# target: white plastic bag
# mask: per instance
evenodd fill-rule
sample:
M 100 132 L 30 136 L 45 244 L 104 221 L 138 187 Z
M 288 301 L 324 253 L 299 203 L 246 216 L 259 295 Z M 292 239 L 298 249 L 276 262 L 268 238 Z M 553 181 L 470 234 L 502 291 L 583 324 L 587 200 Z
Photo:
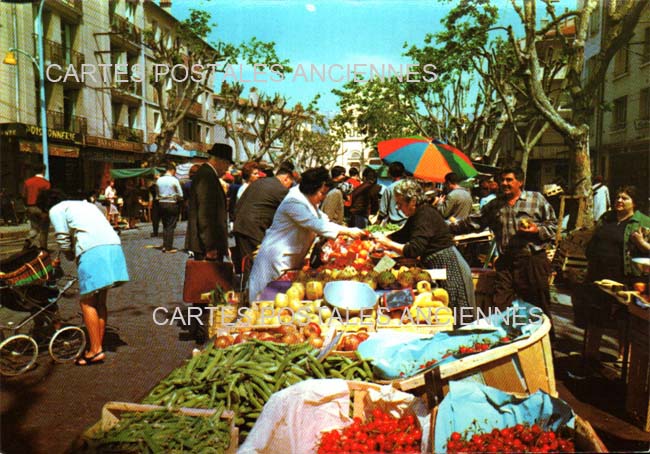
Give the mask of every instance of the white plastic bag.
M 341 428 L 350 424 L 353 420 L 349 417 L 350 405 L 350 389 L 346 381 L 338 379 L 317 379 L 304 381 L 273 394 L 264 407 L 258 419 L 244 443 L 238 450 L 238 454 L 302 454 L 315 452 L 322 432 Z M 370 389 L 367 398 L 371 403 L 368 407 L 381 409 L 397 417 L 404 413 L 407 409 L 413 412 L 418 418 L 423 433 L 422 444 L 422 453 L 428 452 L 430 425 L 429 413 L 424 402 L 410 394 L 401 392 L 389 386 L 383 386 L 376 390 Z

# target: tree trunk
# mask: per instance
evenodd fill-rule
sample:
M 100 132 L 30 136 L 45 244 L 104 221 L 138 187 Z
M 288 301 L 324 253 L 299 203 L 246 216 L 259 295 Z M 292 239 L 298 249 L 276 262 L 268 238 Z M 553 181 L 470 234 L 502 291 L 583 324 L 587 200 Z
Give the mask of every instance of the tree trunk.
M 573 137 L 570 144 L 571 154 L 571 185 L 574 196 L 583 196 L 586 198 L 582 215 L 582 223 L 575 228 L 587 227 L 588 228 L 592 227 L 594 222 L 593 215 L 593 201 L 591 179 L 591 170 L 589 150 L 589 130 L 588 126 L 584 125 L 579 130 L 579 134 Z
M 166 154 L 170 147 L 174 133 L 174 130 L 167 129 L 158 134 L 155 141 L 157 148 L 156 152 L 152 160 L 153 166 L 157 166 L 163 161 Z
M 526 181 L 527 173 L 527 169 L 529 158 L 531 151 L 532 147 L 527 144 L 523 148 L 521 162 L 520 167 L 524 174 L 524 182 Z

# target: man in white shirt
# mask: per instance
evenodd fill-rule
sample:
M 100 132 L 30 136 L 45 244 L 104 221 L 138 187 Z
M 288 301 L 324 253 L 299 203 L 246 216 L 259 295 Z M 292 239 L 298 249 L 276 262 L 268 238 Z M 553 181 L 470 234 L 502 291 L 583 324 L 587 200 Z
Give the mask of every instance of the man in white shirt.
M 180 211 L 179 203 L 183 198 L 183 192 L 179 180 L 175 177 L 176 169 L 173 164 L 168 164 L 166 168 L 166 173 L 156 181 L 158 192 L 159 209 L 163 227 L 163 238 L 162 253 L 174 253 L 178 251 L 173 246 L 173 238 Z

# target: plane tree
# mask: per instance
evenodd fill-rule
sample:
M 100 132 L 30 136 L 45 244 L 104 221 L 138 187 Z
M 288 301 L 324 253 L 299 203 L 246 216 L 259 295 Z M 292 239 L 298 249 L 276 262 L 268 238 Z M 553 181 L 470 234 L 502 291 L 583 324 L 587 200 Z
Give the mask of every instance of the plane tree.
M 289 108 L 287 98 L 277 93 L 270 95 L 253 88 L 245 98 L 244 93 L 244 85 L 238 82 L 230 83 L 223 81 L 218 98 L 218 106 L 220 110 L 217 122 L 226 130 L 226 136 L 234 141 L 238 157 L 242 151 L 247 160 L 255 160 L 268 159 L 272 162 L 280 162 L 285 159 L 293 144 L 300 136 L 301 131 L 307 130 L 317 123 L 318 116 L 317 107 L 318 96 L 305 107 L 300 102 Z
M 254 37 L 247 42 L 237 45 L 221 41 L 208 43 L 207 39 L 216 24 L 211 22 L 211 14 L 207 11 L 196 9 L 190 9 L 190 14 L 186 19 L 177 22 L 170 29 L 156 28 L 149 28 L 143 31 L 143 40 L 153 61 L 160 67 L 169 68 L 167 72 L 160 70 L 149 75 L 149 81 L 154 91 L 154 100 L 160 112 L 160 129 L 154 140 L 156 151 L 154 164 L 163 160 L 181 123 L 186 117 L 190 110 L 195 109 L 197 100 L 202 93 L 211 92 L 215 74 L 224 72 L 228 66 L 240 62 L 264 64 L 287 64 L 287 60 L 279 60 L 275 50 L 275 43 L 261 41 Z
M 569 149 L 571 172 L 571 191 L 576 195 L 585 197 L 586 205 L 583 220 L 585 226 L 593 225 L 591 181 L 591 169 L 589 149 L 589 118 L 598 99 L 597 94 L 598 88 L 604 80 L 607 69 L 615 54 L 630 42 L 642 11 L 648 4 L 648 0 L 623 0 L 616 2 L 606 2 L 602 10 L 604 27 L 600 50 L 592 59 L 585 75 L 585 49 L 590 23 L 598 6 L 598 0 L 585 0 L 574 9 L 558 13 L 553 0 L 510 0 L 510 4 L 523 27 L 523 37 L 517 35 L 512 25 L 503 27 L 498 25 L 496 15 L 491 16 L 480 12 L 486 2 L 482 0 L 469 0 L 459 5 L 448 19 L 448 26 L 457 27 L 471 26 L 479 16 L 481 23 L 472 31 L 486 41 L 493 39 L 494 31 L 502 31 L 509 43 L 517 64 L 522 93 L 539 115 L 555 130 L 562 135 Z M 540 51 L 543 43 L 553 38 L 557 52 L 553 52 L 550 63 Z M 548 83 L 551 77 L 548 73 L 561 66 L 562 76 L 557 83 Z

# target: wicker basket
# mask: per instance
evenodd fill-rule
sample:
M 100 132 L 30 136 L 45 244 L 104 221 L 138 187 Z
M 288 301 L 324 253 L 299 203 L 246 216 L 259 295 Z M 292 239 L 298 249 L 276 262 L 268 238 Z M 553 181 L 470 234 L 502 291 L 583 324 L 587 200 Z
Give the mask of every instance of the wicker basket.
M 5 285 L 15 287 L 41 283 L 46 282 L 54 275 L 54 267 L 50 255 L 44 250 L 34 249 L 18 257 L 14 260 L 3 265 L 3 269 L 11 268 L 13 264 L 17 267 L 11 271 L 5 272 L 0 272 L 0 281 Z
M 431 408 L 448 392 L 448 381 L 472 376 L 478 381 L 506 392 L 521 393 L 533 393 L 540 389 L 555 397 L 557 396 L 552 352 L 549 333 L 551 326 L 549 319 L 544 315 L 542 324 L 530 337 L 479 353 L 462 358 L 409 378 L 392 382 L 401 390 L 426 395 Z

